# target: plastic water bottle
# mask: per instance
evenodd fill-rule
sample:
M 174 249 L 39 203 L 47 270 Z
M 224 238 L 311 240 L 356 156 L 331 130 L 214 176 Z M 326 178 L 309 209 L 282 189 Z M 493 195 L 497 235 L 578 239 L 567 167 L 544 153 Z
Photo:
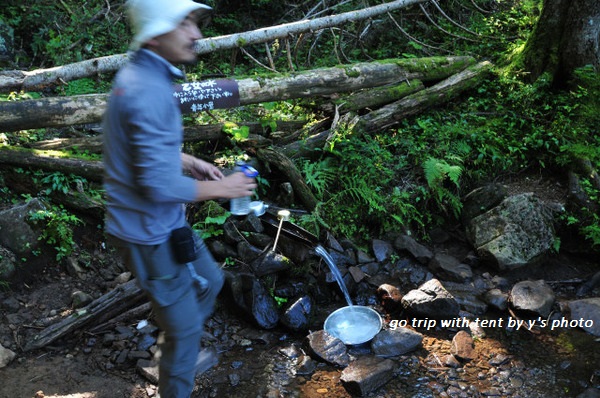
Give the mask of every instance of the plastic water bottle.
M 234 215 L 245 215 L 249 214 L 251 210 L 250 207 L 251 197 L 247 196 L 245 197 L 235 198 L 230 200 L 230 212 Z M 234 169 L 235 172 L 242 172 L 249 177 L 254 178 L 258 176 L 258 171 L 244 162 L 240 161 L 236 162 L 236 166 Z

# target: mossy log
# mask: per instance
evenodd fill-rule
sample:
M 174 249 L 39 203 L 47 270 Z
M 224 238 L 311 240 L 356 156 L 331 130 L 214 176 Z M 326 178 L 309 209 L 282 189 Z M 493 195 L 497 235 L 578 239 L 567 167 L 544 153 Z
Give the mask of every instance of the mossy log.
M 298 98 L 305 98 L 351 92 L 363 89 L 393 84 L 406 80 L 419 79 L 425 82 L 440 81 L 476 63 L 472 57 L 459 57 L 436 57 L 413 59 L 397 59 L 347 65 L 311 70 L 287 76 L 275 75 L 248 79 L 234 80 L 239 90 L 239 104 L 244 105 Z M 67 97 L 57 97 L 11 102 L 0 102 L 0 132 L 7 132 L 37 128 L 56 127 L 96 123 L 100 121 L 106 106 L 107 94 L 95 94 Z
M 491 69 L 491 63 L 485 61 L 464 70 L 450 77 L 435 85 L 408 96 L 398 101 L 383 107 L 364 116 L 362 116 L 356 126 L 356 131 L 361 133 L 370 134 L 381 131 L 394 126 L 406 117 L 421 113 L 430 107 L 442 105 L 450 100 L 455 98 L 465 91 L 478 85 L 487 76 L 487 72 Z
M 317 201 L 301 174 L 291 160 L 277 151 L 269 148 L 265 148 L 257 151 L 257 157 L 263 161 L 277 168 L 281 173 L 287 177 L 294 190 L 295 196 L 300 200 L 307 210 L 311 211 L 317 206 Z
M 0 147 L 0 164 L 18 167 L 40 169 L 52 171 L 57 171 L 67 175 L 72 174 L 80 176 L 92 181 L 101 181 L 103 174 L 103 165 L 101 161 L 95 161 L 71 158 L 66 158 L 58 157 L 51 152 L 47 152 L 34 150 L 11 147 Z

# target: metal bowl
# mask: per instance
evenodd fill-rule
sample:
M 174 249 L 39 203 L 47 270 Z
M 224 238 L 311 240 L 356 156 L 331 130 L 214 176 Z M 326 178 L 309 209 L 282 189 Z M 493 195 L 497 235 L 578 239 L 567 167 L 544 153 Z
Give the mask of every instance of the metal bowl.
M 325 331 L 331 335 L 341 340 L 344 344 L 351 345 L 356 345 L 365 343 L 369 341 L 381 330 L 382 324 L 382 318 L 376 311 L 369 307 L 363 306 L 355 306 L 353 305 L 340 308 L 329 315 L 325 321 L 324 326 Z
M 265 214 L 266 210 L 269 207 L 264 202 L 260 201 L 251 201 L 249 205 L 251 211 L 258 217 L 259 217 Z

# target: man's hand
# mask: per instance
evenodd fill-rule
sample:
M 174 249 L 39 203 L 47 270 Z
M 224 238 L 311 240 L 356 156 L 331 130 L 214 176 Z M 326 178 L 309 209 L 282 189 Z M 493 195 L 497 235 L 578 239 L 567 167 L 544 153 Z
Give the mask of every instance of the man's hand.
M 221 180 L 224 176 L 222 172 L 215 166 L 203 160 L 199 159 L 187 154 L 182 154 L 182 161 L 184 169 L 188 171 L 194 178 L 201 181 L 214 180 Z

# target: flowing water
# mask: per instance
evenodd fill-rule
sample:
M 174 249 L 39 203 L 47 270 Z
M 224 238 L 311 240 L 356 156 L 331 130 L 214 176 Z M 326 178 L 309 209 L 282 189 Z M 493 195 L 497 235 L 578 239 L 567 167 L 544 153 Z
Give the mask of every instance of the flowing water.
M 319 245 L 315 247 L 315 253 L 322 257 L 329 267 L 341 290 L 349 306 L 353 305 L 347 288 L 343 280 L 343 278 L 333 259 L 326 249 Z
M 316 253 L 323 258 L 328 265 L 338 284 L 349 306 L 341 308 L 331 314 L 325 322 L 325 328 L 329 333 L 343 341 L 346 344 L 361 344 L 371 339 L 381 329 L 381 318 L 376 312 L 366 307 L 358 306 L 353 306 L 350 296 L 341 274 L 330 254 L 319 244 L 315 249 Z

